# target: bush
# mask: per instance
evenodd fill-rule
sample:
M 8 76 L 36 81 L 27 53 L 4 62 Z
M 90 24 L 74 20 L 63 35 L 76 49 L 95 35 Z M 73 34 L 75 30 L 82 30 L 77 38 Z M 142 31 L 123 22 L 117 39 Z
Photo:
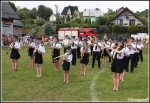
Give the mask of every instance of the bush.
M 39 17 L 40 18 L 35 19 L 35 22 L 36 26 L 42 26 L 45 22 L 45 20 L 44 19 Z

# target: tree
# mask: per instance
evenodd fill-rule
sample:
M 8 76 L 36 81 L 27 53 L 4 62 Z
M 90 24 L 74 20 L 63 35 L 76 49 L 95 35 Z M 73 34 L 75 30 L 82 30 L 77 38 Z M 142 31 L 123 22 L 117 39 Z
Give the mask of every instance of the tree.
M 35 21 L 35 24 L 38 26 L 42 26 L 45 22 L 45 20 L 44 19 L 39 17 L 39 19 L 38 17 Z
M 87 16 L 85 19 L 85 24 L 89 23 L 88 22 Z
M 31 17 L 32 19 L 36 19 L 37 15 L 37 11 L 36 8 L 32 8 L 31 13 Z
M 53 32 L 51 24 L 47 23 L 48 24 L 45 24 L 44 30 L 44 34 L 47 36 L 52 36 L 53 34 Z
M 66 19 L 67 22 L 70 21 L 70 16 L 68 15 Z
M 112 19 L 115 15 L 115 11 L 113 11 L 113 9 L 108 8 L 108 10 L 106 14 L 105 13 L 104 18 L 106 18 L 106 23 Z
M 17 11 L 17 9 L 14 3 L 12 2 L 8 2 L 11 7 L 12 7 L 15 12 Z
M 106 24 L 106 18 L 101 16 L 99 17 L 98 17 L 96 21 L 98 21 L 96 23 L 100 25 L 101 25 L 101 26 Z
M 89 16 L 88 21 L 88 23 L 91 24 L 91 20 Z

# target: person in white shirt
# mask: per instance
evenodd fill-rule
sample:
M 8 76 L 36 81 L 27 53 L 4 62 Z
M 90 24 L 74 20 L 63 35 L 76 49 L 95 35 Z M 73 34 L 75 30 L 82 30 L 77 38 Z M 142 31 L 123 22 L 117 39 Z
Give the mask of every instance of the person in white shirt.
M 112 46 L 111 49 L 112 49 L 111 54 L 108 55 L 110 55 L 114 58 L 113 59 L 111 70 L 113 73 L 113 82 L 114 86 L 113 90 L 116 91 L 118 91 L 120 82 L 120 75 L 123 71 L 123 63 L 124 51 L 123 47 L 124 49 L 124 43 L 123 43 L 121 38 L 119 38 L 118 41 L 118 46 L 115 50 Z
M 77 51 L 77 46 L 76 45 L 77 45 L 77 41 L 75 40 L 75 36 L 72 36 L 72 40 L 71 40 L 71 51 L 73 56 L 73 59 L 72 59 L 72 65 L 76 66 L 76 51 Z M 76 44 L 76 45 L 75 44 Z
M 71 48 L 69 47 L 66 48 L 66 53 L 64 55 L 62 59 L 63 59 L 63 64 L 62 65 L 64 72 L 64 81 L 62 81 L 68 83 L 69 81 L 69 76 L 70 64 L 71 60 L 72 62 L 73 55 L 71 53 Z
M 19 42 L 18 41 L 18 36 L 14 36 L 13 40 L 15 41 L 11 43 L 9 47 L 11 48 L 11 51 L 10 58 L 12 61 L 12 71 L 15 71 L 13 72 L 17 71 L 18 64 L 18 60 L 20 57 L 19 51 L 21 48 L 21 46 Z
M 60 56 L 60 51 L 62 47 L 60 42 L 59 44 L 59 40 L 58 37 L 55 37 L 53 38 L 54 42 L 52 47 L 50 47 L 54 50 L 53 53 L 54 53 L 53 58 Z M 61 58 L 56 58 L 58 59 L 54 59 L 54 63 L 55 71 L 58 71 L 59 65 L 59 59 Z
M 89 55 L 91 51 L 90 48 L 90 46 L 88 46 L 87 39 L 84 39 L 83 42 L 81 49 L 81 61 L 80 59 L 81 67 L 81 75 L 85 75 L 84 76 L 86 75 L 87 65 L 89 62 Z
M 123 65 L 123 73 L 119 76 L 121 76 L 120 79 L 122 81 L 124 81 L 124 78 L 125 72 L 128 72 L 129 62 L 130 53 L 129 52 L 129 46 L 127 42 L 127 39 L 124 39 L 124 52 Z
M 77 57 L 80 58 L 81 58 L 81 52 L 80 51 L 82 43 L 82 37 L 80 35 L 77 39 L 77 46 L 76 44 L 77 48 Z
M 43 58 L 42 54 L 46 53 L 45 52 L 45 48 L 42 41 L 42 38 L 38 38 L 38 44 L 35 48 L 34 50 L 35 54 L 35 61 L 37 72 L 36 78 L 37 77 L 41 77 L 42 75 L 42 70 Z
M 30 58 L 30 66 L 28 67 L 33 67 L 34 65 L 34 58 L 31 56 L 33 56 L 33 52 L 35 47 L 36 46 L 34 41 L 33 40 L 34 37 L 32 36 L 30 36 L 29 40 L 28 51 L 28 55 Z
M 69 37 L 70 36 L 66 35 L 64 41 L 63 39 L 62 44 L 64 47 L 64 54 L 66 51 L 67 46 L 68 47 L 70 42 Z
M 139 52 L 139 58 L 141 61 L 142 63 L 143 61 L 143 55 L 142 50 L 144 47 L 143 43 L 140 41 L 139 44 L 141 46 L 141 50 Z
M 94 68 L 95 60 L 96 58 L 98 61 L 98 69 L 100 69 L 100 64 L 101 66 L 100 61 L 100 55 L 102 44 L 100 42 L 100 37 L 96 37 L 96 40 L 94 41 L 93 48 L 93 55 L 92 64 L 92 68 Z
M 135 60 L 135 56 L 134 53 L 136 49 L 136 46 L 134 42 L 134 38 L 132 36 L 130 39 L 129 46 L 129 50 L 131 63 L 130 66 L 131 73 L 133 73 L 134 69 Z
M 139 40 L 137 38 L 135 45 L 136 45 L 136 49 L 134 53 L 135 54 L 135 58 L 134 67 L 137 68 L 139 59 L 139 53 L 141 49 L 141 46 L 139 44 Z

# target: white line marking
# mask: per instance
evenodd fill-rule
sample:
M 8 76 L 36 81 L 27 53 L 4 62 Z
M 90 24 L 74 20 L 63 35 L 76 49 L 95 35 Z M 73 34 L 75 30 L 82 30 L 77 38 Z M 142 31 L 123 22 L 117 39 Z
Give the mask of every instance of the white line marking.
M 103 69 L 96 74 L 91 82 L 90 88 L 91 90 L 91 94 L 90 92 L 92 99 L 92 101 L 99 101 L 96 97 L 95 90 L 94 86 L 95 86 L 96 81 L 101 73 L 106 69 Z

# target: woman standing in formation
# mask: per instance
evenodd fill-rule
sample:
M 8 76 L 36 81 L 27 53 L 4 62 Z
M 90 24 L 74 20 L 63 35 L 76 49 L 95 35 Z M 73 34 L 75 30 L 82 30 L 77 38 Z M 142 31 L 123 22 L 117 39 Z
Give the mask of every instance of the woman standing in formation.
M 60 43 L 59 44 L 59 39 L 56 37 L 53 38 L 54 42 L 52 47 L 53 51 L 53 55 L 54 53 L 53 58 L 58 57 L 56 56 L 60 56 L 60 50 L 62 47 Z M 59 65 L 59 58 L 55 59 L 54 59 L 54 63 L 55 71 L 58 71 Z
M 89 55 L 91 51 L 90 46 L 89 47 L 86 39 L 84 39 L 83 42 L 81 49 L 81 61 L 80 59 L 81 67 L 81 75 L 85 75 L 84 76 L 86 75 L 87 65 L 89 62 Z
M 36 46 L 34 41 L 33 40 L 34 37 L 32 36 L 30 36 L 29 40 L 28 51 L 28 55 L 30 58 L 30 66 L 28 67 L 33 67 L 34 65 L 34 58 L 31 56 L 33 56 L 33 52 L 35 47 Z
M 129 57 L 130 55 L 129 50 L 129 46 L 127 42 L 127 39 L 124 39 L 124 51 L 123 64 L 123 73 L 119 76 L 121 76 L 120 79 L 122 81 L 124 81 L 124 78 L 125 72 L 128 72 L 129 62 Z
M 70 63 L 72 60 L 73 55 L 71 53 L 71 48 L 69 47 L 67 48 L 66 49 L 66 53 L 63 55 L 66 55 L 62 58 L 63 60 L 63 64 L 62 64 L 64 72 L 64 81 L 62 81 L 68 83 L 69 79 L 69 73 L 70 67 Z
M 14 36 L 13 40 L 14 38 L 14 42 L 11 43 L 9 47 L 11 48 L 11 53 L 10 58 L 12 61 L 12 69 L 13 67 L 12 71 L 15 71 L 13 72 L 17 71 L 18 64 L 17 60 L 20 58 L 19 49 L 21 49 L 21 46 L 19 42 L 18 41 L 18 36 Z
M 114 86 L 113 90 L 118 91 L 118 89 L 120 82 L 120 75 L 123 71 L 123 63 L 124 51 L 123 47 L 124 49 L 124 45 L 121 38 L 119 39 L 118 40 L 118 47 L 115 49 L 111 48 L 112 50 L 111 54 L 109 55 L 113 56 L 113 60 L 112 69 L 111 67 L 113 74 L 113 80 Z
M 36 77 L 41 77 L 42 75 L 42 70 L 43 58 L 42 54 L 45 53 L 45 48 L 42 41 L 42 38 L 38 38 L 38 46 L 34 48 L 36 49 L 34 49 L 35 55 L 35 61 L 36 65 L 37 73 Z

